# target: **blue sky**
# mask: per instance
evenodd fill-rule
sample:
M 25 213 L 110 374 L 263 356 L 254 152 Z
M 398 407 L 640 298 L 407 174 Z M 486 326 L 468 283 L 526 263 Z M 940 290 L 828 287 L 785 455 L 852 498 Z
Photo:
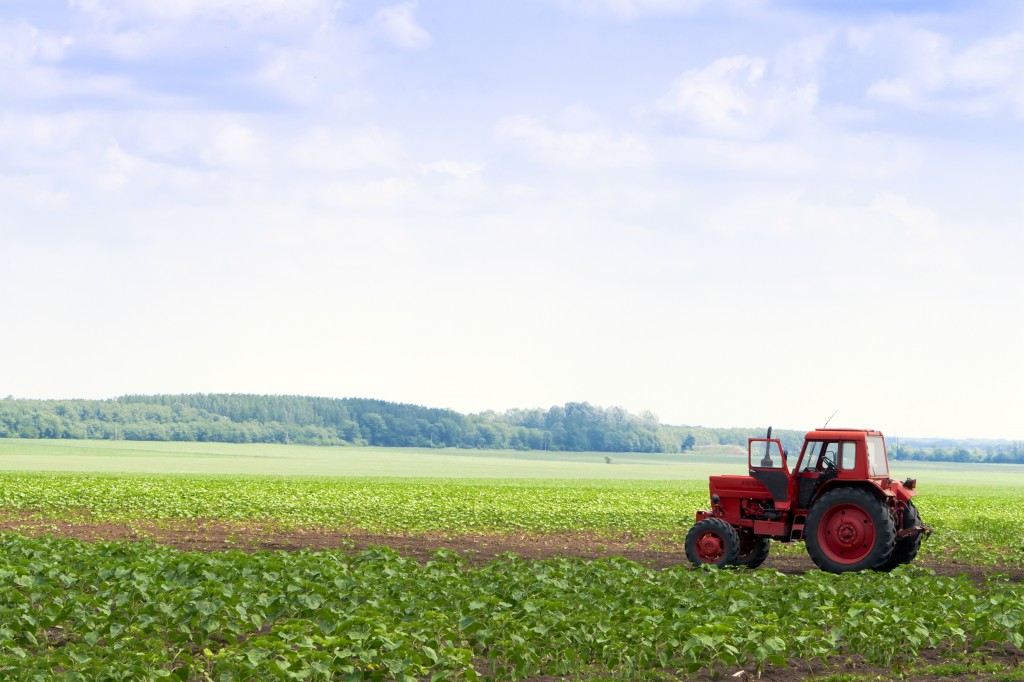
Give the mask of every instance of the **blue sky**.
M 375 397 L 471 411 L 541 406 L 577 400 L 655 412 L 665 422 L 810 428 L 829 417 L 898 435 L 1024 438 L 1020 340 L 1024 326 L 1022 124 L 1024 120 L 1024 10 L 1013 3 L 855 3 L 670 0 L 576 0 L 365 2 L 298 0 L 73 0 L 5 3 L 0 11 L 0 291 L 6 330 L 0 336 L 0 393 L 24 397 L 112 397 L 126 393 L 221 391 Z

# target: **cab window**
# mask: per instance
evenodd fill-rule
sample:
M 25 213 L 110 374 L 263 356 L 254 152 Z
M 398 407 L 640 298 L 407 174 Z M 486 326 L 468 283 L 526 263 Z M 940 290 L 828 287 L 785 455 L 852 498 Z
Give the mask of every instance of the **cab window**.
M 867 448 L 869 471 L 869 475 L 874 476 L 888 476 L 888 469 L 886 453 L 883 439 L 878 436 L 868 436 L 866 440 Z
M 856 466 L 856 442 L 843 442 L 841 445 L 841 452 L 839 466 L 842 470 L 847 471 L 853 470 Z
M 815 470 L 822 450 L 825 444 L 820 441 L 809 441 L 806 445 L 801 466 L 801 471 L 806 471 Z
M 749 450 L 750 466 L 753 468 L 759 468 L 782 469 L 785 467 L 785 457 L 778 442 L 762 439 L 756 439 L 749 442 Z
M 839 450 L 839 442 L 809 441 L 806 446 L 800 471 L 805 472 L 812 471 L 821 472 L 826 470 L 827 466 L 824 460 L 830 460 L 833 464 L 837 461 L 837 457 Z

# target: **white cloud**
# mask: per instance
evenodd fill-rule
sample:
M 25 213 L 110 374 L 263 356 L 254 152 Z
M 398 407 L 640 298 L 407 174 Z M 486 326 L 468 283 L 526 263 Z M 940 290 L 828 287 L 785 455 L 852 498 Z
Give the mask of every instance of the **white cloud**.
M 153 203 L 171 197 L 189 196 L 197 198 L 204 178 L 194 171 L 155 161 L 122 148 L 117 142 L 107 143 L 98 158 L 69 164 L 62 175 L 54 177 L 61 187 L 60 192 L 66 196 L 73 197 L 77 206 L 86 207 L 104 204 L 104 198 L 92 196 L 94 187 L 113 196 L 103 210 L 122 212 L 129 202 L 137 206 L 152 207 Z
M 649 165 L 653 160 L 653 153 L 643 138 L 632 134 L 617 135 L 604 131 L 578 131 L 566 132 L 553 130 L 526 116 L 507 116 L 498 121 L 497 130 L 500 137 L 522 144 L 532 156 L 553 165 L 584 169 L 635 168 Z
M 751 117 L 753 105 L 749 92 L 751 87 L 763 79 L 767 64 L 764 59 L 736 56 L 717 60 L 706 68 L 688 71 L 675 80 L 668 94 L 658 102 L 663 111 L 691 116 L 700 125 L 713 131 L 732 131 L 742 129 L 742 120 Z
M 405 180 L 394 178 L 365 182 L 336 182 L 325 185 L 317 189 L 316 195 L 319 202 L 334 209 L 393 211 L 408 205 L 417 190 L 416 186 Z
M 710 4 L 709 0 L 555 0 L 565 10 L 577 14 L 605 16 L 610 16 L 623 19 L 633 19 L 648 15 L 665 15 L 693 13 Z
M 64 114 L 54 115 L 26 114 L 20 115 L 8 114 L 0 118 L 0 141 L 4 143 L 6 160 L 10 161 L 15 150 L 25 149 L 35 153 L 66 149 L 73 144 L 80 141 L 84 131 L 88 124 L 86 117 L 80 114 Z
M 948 40 L 939 34 L 929 30 L 898 24 L 886 24 L 869 28 L 857 27 L 848 32 L 848 43 L 863 55 L 872 57 L 899 74 L 877 79 L 869 86 L 868 95 L 880 100 L 912 105 L 919 92 L 937 90 L 946 82 L 950 51 Z
M 414 14 L 417 2 L 407 2 L 400 4 L 394 5 L 378 10 L 374 18 L 374 23 L 382 36 L 390 42 L 400 48 L 410 50 L 417 50 L 427 48 L 432 42 L 430 34 L 421 26 L 417 23 Z
M 353 131 L 343 131 L 333 130 L 325 126 L 318 126 L 287 143 L 287 157 L 297 168 L 332 172 L 371 167 L 393 167 L 399 164 L 405 154 L 404 143 L 400 135 L 375 126 Z
M 5 228 L 13 231 L 14 225 L 8 222 L 12 217 L 8 212 L 16 205 L 20 205 L 33 208 L 42 208 L 50 210 L 63 208 L 68 202 L 68 193 L 54 188 L 52 178 L 44 176 L 24 176 L 16 178 L 11 178 L 0 184 L 0 206 L 4 207 L 7 220 L 0 220 L 0 233 L 6 234 Z
M 851 29 L 848 34 L 848 42 L 865 57 L 878 59 L 891 74 L 874 80 L 866 92 L 870 98 L 916 109 L 943 109 L 978 116 L 991 116 L 1000 109 L 1008 107 L 1019 117 L 1024 117 L 1024 32 L 1018 31 L 1004 35 L 981 38 L 959 50 L 953 48 L 951 40 L 946 35 L 897 22 Z
M 42 30 L 24 21 L 8 25 L 0 25 L 0 93 L 8 106 L 14 102 L 83 93 L 109 94 L 121 90 L 124 85 L 123 80 L 116 77 L 81 74 L 71 77 L 64 75 L 59 69 L 60 61 L 73 43 L 72 37 Z
M 49 63 L 59 61 L 72 41 L 69 37 L 45 31 L 25 21 L 20 21 L 11 25 L 0 25 L 0 63 L 5 63 L 11 66 L 18 64 L 28 64 L 40 62 Z
M 107 151 L 105 155 L 105 168 L 96 177 L 96 186 L 102 190 L 113 191 L 121 189 L 132 177 L 137 175 L 146 165 L 144 160 L 124 152 L 119 146 L 113 145 Z
M 779 177 L 788 176 L 806 176 L 819 170 L 826 164 L 820 155 L 822 150 L 807 142 L 796 140 L 770 141 L 737 140 L 711 137 L 695 136 L 664 139 L 659 147 L 661 159 L 668 165 L 717 170 L 732 173 L 759 175 L 766 174 Z M 834 174 L 837 169 L 832 165 L 830 169 Z
M 466 180 L 478 178 L 484 170 L 485 165 L 481 163 L 461 162 L 450 160 L 441 160 L 434 162 L 420 165 L 420 171 L 424 173 L 433 174 L 438 174 L 451 177 L 460 180 Z
M 214 134 L 209 143 L 200 155 L 203 161 L 212 165 L 243 170 L 256 170 L 267 166 L 268 160 L 266 149 L 267 144 L 252 127 L 239 123 L 231 122 L 223 125 Z
M 299 105 L 319 105 L 337 112 L 350 111 L 374 103 L 374 94 L 360 81 L 370 63 L 375 40 L 406 49 L 418 49 L 430 44 L 430 35 L 415 22 L 415 2 L 384 7 L 371 17 L 360 20 L 348 15 L 346 6 L 329 0 L 176 0 L 72 0 L 68 23 L 59 32 L 42 30 L 24 21 L 0 25 L 0 96 L 15 102 L 61 98 L 72 101 L 85 97 L 135 107 L 188 107 L 198 99 L 217 102 L 236 96 L 245 109 L 263 92 Z M 151 65 L 175 63 L 174 71 Z M 96 54 L 114 58 L 96 60 Z
M 869 205 L 868 209 L 879 213 L 895 221 L 911 236 L 934 247 L 937 241 L 942 235 L 938 227 L 938 218 L 934 210 L 924 206 L 914 204 L 905 197 L 886 191 L 876 196 Z
M 950 69 L 953 81 L 966 86 L 981 87 L 998 87 L 1019 79 L 1021 72 L 1021 62 L 1024 57 L 1024 32 L 1016 32 L 1008 35 L 985 39 L 977 42 L 966 49 L 954 55 Z
M 784 82 L 802 82 L 809 79 L 816 80 L 821 77 L 822 64 L 828 52 L 832 47 L 835 41 L 835 31 L 829 31 L 800 39 L 783 47 L 773 62 L 773 71 L 775 76 Z
M 302 19 L 323 11 L 329 11 L 330 5 L 326 0 L 70 0 L 70 6 L 105 23 L 118 24 L 137 21 L 162 21 L 189 22 L 199 19 L 220 18 L 229 19 L 245 23 L 257 21 L 276 21 Z
M 137 205 L 158 202 L 205 205 L 243 200 L 303 202 L 335 179 L 335 174 L 356 171 L 408 175 L 420 170 L 399 133 L 374 126 L 346 129 L 320 125 L 295 133 L 279 126 L 269 117 L 159 111 L 118 114 L 99 112 L 46 115 L 0 115 L 0 185 L 5 177 L 34 177 L 31 194 L 37 198 L 48 194 L 90 205 L 104 200 L 93 195 L 95 187 L 107 192 L 121 191 L 119 200 Z M 430 175 L 471 178 L 480 170 L 469 163 L 442 162 L 428 167 Z M 11 192 L 11 201 L 26 205 L 33 203 L 28 192 Z
M 695 124 L 698 129 L 711 134 L 736 137 L 754 137 L 763 135 L 782 124 L 791 125 L 808 116 L 817 105 L 818 91 L 816 83 L 789 85 L 771 82 L 766 76 L 769 62 L 763 58 L 739 55 L 717 59 L 706 68 L 689 70 L 675 80 L 667 93 L 656 104 L 659 111 L 672 116 L 678 116 Z
M 366 67 L 371 31 L 342 24 L 323 23 L 311 26 L 301 35 L 279 40 L 261 42 L 256 56 L 259 64 L 250 76 L 251 81 L 295 104 L 329 106 L 336 112 L 353 110 L 373 103 L 375 97 L 358 84 Z

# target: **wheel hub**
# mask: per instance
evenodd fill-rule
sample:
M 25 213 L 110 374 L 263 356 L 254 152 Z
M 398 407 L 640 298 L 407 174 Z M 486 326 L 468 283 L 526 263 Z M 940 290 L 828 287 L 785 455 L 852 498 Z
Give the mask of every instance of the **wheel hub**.
M 855 524 L 848 522 L 844 522 L 837 530 L 836 534 L 840 542 L 848 545 L 855 544 L 859 536 L 858 529 Z
M 724 542 L 719 536 L 713 533 L 706 533 L 700 537 L 696 544 L 699 558 L 706 563 L 716 563 L 721 557 L 724 552 Z
M 851 564 L 863 559 L 872 549 L 875 539 L 875 527 L 869 514 L 857 505 L 842 505 L 829 510 L 819 526 L 819 543 L 827 555 L 833 560 L 840 563 Z

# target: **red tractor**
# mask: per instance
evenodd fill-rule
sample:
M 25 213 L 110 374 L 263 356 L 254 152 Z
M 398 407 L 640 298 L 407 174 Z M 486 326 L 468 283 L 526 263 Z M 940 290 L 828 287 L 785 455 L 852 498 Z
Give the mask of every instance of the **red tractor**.
M 923 524 L 911 498 L 916 495 L 916 480 L 895 481 L 890 478 L 884 435 L 874 430 L 824 428 L 807 433 L 802 449 L 793 469 L 779 439 L 772 439 L 770 427 L 766 438 L 748 439 L 749 475 L 716 475 L 709 478 L 711 509 L 696 512 L 696 523 L 688 533 L 685 544 L 688 559 L 696 565 L 707 564 L 723 567 L 729 565 L 757 567 L 767 558 L 771 540 L 786 542 L 804 540 L 810 557 L 820 569 L 835 573 L 868 569 L 885 571 L 913 560 L 930 528 Z

